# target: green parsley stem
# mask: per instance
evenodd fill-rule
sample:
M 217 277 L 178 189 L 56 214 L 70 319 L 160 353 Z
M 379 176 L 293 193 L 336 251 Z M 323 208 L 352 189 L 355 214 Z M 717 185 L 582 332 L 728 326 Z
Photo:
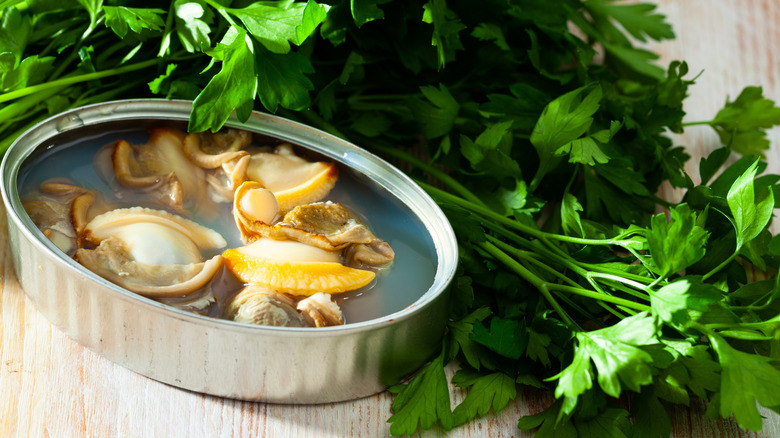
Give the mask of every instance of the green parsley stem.
M 697 121 L 693 122 L 685 122 L 680 125 L 683 127 L 695 126 L 702 125 L 712 125 L 713 121 Z
M 678 205 L 674 203 L 655 195 L 650 196 L 650 197 L 655 203 L 667 208 L 669 208 Z
M 484 222 L 483 226 L 495 232 L 517 244 L 534 252 L 538 253 L 559 264 L 578 273 L 579 267 L 566 255 L 561 255 L 555 252 L 551 251 L 546 247 L 538 244 L 538 240 L 532 241 L 524 238 L 508 230 L 497 224 L 489 222 Z M 498 245 L 504 245 L 510 248 L 512 247 L 487 234 L 487 238 L 492 243 Z
M 70 107 L 73 108 L 94 103 L 102 102 L 114 99 L 115 98 L 125 92 L 139 85 L 130 81 L 125 84 L 120 86 L 114 86 L 105 91 L 96 94 L 86 95 L 73 102 Z
M 602 291 L 595 279 L 608 280 L 611 287 L 648 302 L 649 298 L 646 294 L 649 288 L 646 284 L 652 282 L 652 279 L 639 275 L 622 271 L 617 271 L 595 264 L 587 264 L 572 259 L 567 254 L 553 251 L 541 245 L 535 245 L 531 242 L 499 226 L 498 227 L 488 222 L 483 225 L 510 240 L 533 251 L 523 251 L 513 247 L 490 235 L 486 236 L 491 242 L 506 252 L 518 258 L 522 257 L 528 261 L 534 257 L 522 255 L 537 253 L 571 270 L 587 280 L 597 290 Z M 566 282 L 576 287 L 577 283 L 560 273 L 559 274 L 569 280 Z M 621 287 L 622 283 L 631 287 Z
M 30 109 L 35 106 L 44 102 L 49 98 L 61 92 L 66 86 L 63 86 L 47 88 L 26 96 L 14 102 L 3 107 L 0 111 L 0 121 L 10 120 L 17 116 L 29 117 Z
M 562 294 L 558 294 L 556 298 L 578 312 L 590 321 L 594 322 L 604 328 L 604 324 L 594 315 L 572 300 L 571 301 L 570 297 Z M 611 312 L 612 309 L 607 309 Z
M 729 257 L 702 277 L 702 281 L 706 280 L 715 274 L 735 259 L 740 248 L 738 247 Z
M 638 289 L 646 294 L 649 294 L 650 290 L 646 283 L 651 283 L 652 279 L 639 275 L 621 272 L 603 268 L 593 272 L 607 273 L 611 273 L 617 276 L 611 280 L 616 281 L 623 283 L 628 283 L 623 279 L 628 280 L 635 280 L 630 285 L 636 289 Z M 648 299 L 646 295 L 642 294 L 634 295 L 643 299 Z M 638 287 L 641 283 L 644 287 Z
M 593 279 L 599 278 L 608 280 L 619 283 L 615 288 L 645 301 L 649 301 L 649 297 L 646 295 L 627 287 L 620 287 L 620 283 L 626 284 L 642 290 L 646 289 L 646 285 L 613 275 L 587 271 L 575 265 L 569 265 L 570 268 L 588 280 L 598 292 L 593 292 L 591 298 L 596 297 L 601 301 L 607 301 L 624 307 L 637 309 L 635 307 L 624 305 L 629 301 L 613 296 L 602 290 L 598 284 Z M 501 241 L 494 237 L 488 235 L 487 238 L 490 242 L 502 251 L 507 254 L 534 264 L 551 273 L 571 286 L 580 290 L 585 290 L 572 280 L 561 273 L 537 260 L 533 257 L 528 256 L 529 252 L 520 250 L 509 245 Z M 642 307 L 636 310 L 645 310 L 643 305 L 635 303 Z M 604 308 L 612 313 L 612 309 L 605 307 Z M 618 302 L 610 301 L 614 297 Z M 548 285 L 549 290 L 555 288 Z M 604 299 L 604 296 L 611 298 Z
M 120 51 L 126 49 L 127 47 L 123 45 L 111 45 L 100 51 L 95 60 L 95 66 L 102 66 L 111 61 L 116 62 L 115 54 Z
M 647 287 L 650 289 L 652 289 L 656 287 L 657 285 L 658 284 L 665 280 L 666 277 L 665 276 L 661 276 L 657 278 Z
M 332 124 L 315 112 L 309 109 L 298 112 L 311 123 L 320 129 L 325 131 L 335 136 L 347 141 L 350 141 L 348 137 Z M 278 111 L 288 118 L 295 119 L 295 114 L 288 110 L 282 108 Z
M 563 280 L 571 286 L 580 290 L 584 290 L 575 282 L 563 274 L 536 260 L 532 257 L 524 257 L 524 253 L 528 252 L 519 250 L 491 236 L 486 237 L 495 245 L 503 251 L 514 256 L 519 256 L 530 262 L 535 261 L 547 268 L 548 272 L 552 271 L 555 276 Z M 598 304 L 607 311 L 620 318 L 624 318 L 627 316 L 622 314 L 608 306 L 604 301 L 609 301 L 609 299 L 605 300 L 599 299 Z M 586 311 L 563 295 L 558 297 L 580 312 L 587 315 Z M 610 296 L 607 292 L 603 291 L 597 283 L 589 279 L 590 284 L 599 292 L 595 292 L 596 296 Z M 586 272 L 576 266 L 572 266 L 573 270 L 577 271 L 582 276 L 587 277 Z M 629 309 L 625 309 L 628 313 L 634 313 Z M 541 290 L 541 286 L 535 285 Z M 640 297 L 647 300 L 647 297 Z M 548 284 L 548 288 L 552 289 Z
M 175 12 L 176 2 L 171 2 L 166 18 L 166 22 L 165 27 L 163 31 L 163 36 L 161 40 L 160 47 L 157 56 L 161 57 L 165 56 L 165 53 L 168 49 L 172 31 L 173 31 L 173 27 Z
M 475 205 L 474 201 L 470 202 L 439 189 L 421 182 L 417 182 L 430 194 L 441 199 L 452 203 L 500 223 L 504 225 L 541 239 L 549 239 L 583 245 L 619 246 L 631 251 L 636 242 L 632 240 L 612 239 L 589 239 L 544 232 L 515 220 L 502 215 L 493 211 L 482 205 Z
M 641 275 L 612 269 L 598 264 L 580 263 L 582 267 L 590 271 L 613 275 L 617 279 L 629 279 L 642 284 L 649 284 L 655 280 Z M 641 290 L 646 290 L 646 288 L 642 286 Z
M 603 293 L 599 285 L 593 279 L 588 276 L 588 271 L 579 266 L 576 261 L 571 259 L 569 255 L 552 245 L 535 245 L 533 243 L 499 227 L 493 227 L 488 224 L 485 225 L 502 235 L 512 240 L 545 256 L 552 261 L 556 262 L 580 276 L 584 278 L 598 291 Z M 506 252 L 511 252 L 513 247 L 488 234 L 487 239 Z M 573 286 L 579 286 L 575 281 Z
M 506 253 L 517 259 L 525 261 L 551 274 L 562 281 L 572 286 L 579 286 L 576 282 L 562 273 L 546 264 L 540 261 L 535 257 L 533 252 L 523 250 L 516 248 L 490 236 L 487 236 L 490 241 L 499 248 Z
M 772 302 L 775 296 L 780 290 L 780 275 L 775 276 L 775 287 L 770 291 L 766 293 L 762 296 L 754 300 L 750 305 L 746 306 L 731 306 L 731 308 L 742 308 L 750 310 L 760 310 L 764 309 L 769 306 Z M 762 301 L 764 301 L 764 304 L 758 304 Z
M 532 193 L 536 191 L 536 189 L 541 182 L 541 180 L 543 177 L 545 173 L 544 169 L 540 166 L 537 170 L 529 186 L 528 190 Z
M 66 69 L 71 68 L 71 63 L 77 59 L 78 59 L 78 50 L 73 50 L 65 59 L 59 60 L 55 69 L 49 76 L 47 82 L 51 82 L 55 80 L 61 76 Z
M 554 245 L 545 239 L 539 239 L 535 242 L 541 242 L 544 246 L 544 247 L 540 246 L 536 248 L 537 251 L 546 246 L 547 256 L 557 261 L 580 276 L 586 279 L 591 286 L 599 293 L 607 294 L 596 281 L 588 275 L 588 272 L 579 266 L 578 266 L 576 261 L 571 259 L 571 257 L 562 249 Z M 490 236 L 487 236 L 495 245 L 496 243 L 495 239 Z M 577 283 L 573 286 L 579 286 Z
M 717 334 L 707 325 L 705 325 L 695 321 L 692 321 L 690 324 L 691 327 L 697 330 L 708 337 L 709 338 L 711 343 L 712 343 L 712 336 Z
M 766 327 L 773 329 L 774 332 L 780 330 L 780 316 L 776 316 L 776 317 L 766 321 L 750 322 L 724 323 L 713 323 L 705 324 L 706 327 L 711 330 L 726 329 L 749 328 L 758 329 Z
M 631 288 L 619 286 L 620 285 L 628 285 L 641 291 L 646 291 L 648 287 L 645 285 L 620 276 L 618 276 L 589 271 L 587 275 L 591 278 L 598 278 L 614 282 L 613 287 L 617 288 L 624 292 L 643 300 L 648 301 L 650 300 L 646 293 L 639 292 Z
M 602 301 L 597 301 L 598 304 L 604 309 L 608 312 L 620 319 L 624 319 L 628 316 L 626 315 L 621 313 L 617 310 L 612 308 L 608 305 Z M 629 313 L 634 314 L 636 313 L 627 309 L 623 308 L 623 310 Z
M 17 128 L 11 133 L 0 140 L 0 155 L 3 154 L 18 137 L 38 123 L 49 117 L 46 113 L 36 116 L 32 116 L 27 110 L 24 114 L 25 122 L 21 127 Z M 137 85 L 131 82 L 119 87 L 114 87 L 107 91 L 89 96 L 81 96 L 67 107 L 72 108 L 93 103 L 106 101 L 111 99 L 125 91 Z M 0 110 L 3 116 L 0 116 L 0 120 L 10 117 L 10 113 L 2 113 L 8 108 L 12 108 L 15 113 L 20 112 L 23 101 L 29 99 L 33 102 L 38 102 L 60 92 L 61 88 L 42 91 L 33 95 L 28 96 L 10 104 Z M 32 104 L 26 107 L 31 108 Z M 10 128 L 4 128 L 5 131 Z
M 574 287 L 558 284 L 552 284 L 548 283 L 544 285 L 550 290 L 554 290 L 574 294 L 593 299 L 608 302 L 620 306 L 639 311 L 649 311 L 650 307 L 646 305 L 614 296 L 602 294 L 579 287 Z
M 212 0 L 203 0 L 212 7 L 230 24 L 235 27 L 240 27 L 232 18 L 229 13 L 230 12 L 235 11 L 235 9 L 224 6 Z
M 476 204 L 478 207 L 489 211 L 482 201 L 464 186 L 444 172 L 414 156 L 396 148 L 374 145 L 375 148 L 383 153 L 403 160 L 414 166 L 419 168 L 442 182 L 467 200 L 470 205 Z M 444 193 L 448 193 L 418 181 L 417 182 L 421 187 L 430 193 L 429 189 Z M 455 199 L 462 199 L 455 196 L 447 194 Z
M 636 244 L 636 242 L 632 240 L 614 239 L 591 239 L 562 235 L 560 234 L 544 233 L 544 237 L 565 242 L 583 245 L 619 246 L 627 250 L 631 251 L 631 246 Z
M 647 272 L 652 272 L 651 265 L 646 262 L 647 259 L 643 255 L 638 253 L 634 248 L 628 247 L 623 247 L 627 250 L 649 271 Z M 656 282 L 655 278 L 652 282 L 652 284 Z
M 151 59 L 146 61 L 108 70 L 66 77 L 54 81 L 38 84 L 9 92 L 4 94 L 0 94 L 0 103 L 6 102 L 38 92 L 52 88 L 70 85 L 74 84 L 130 72 L 150 67 L 158 64 L 161 61 L 157 59 Z
M 449 202 L 469 210 L 508 227 L 513 228 L 525 233 L 539 238 L 544 237 L 545 233 L 539 230 L 521 223 L 517 221 L 502 215 L 491 210 L 482 204 L 481 200 L 477 200 L 478 202 L 463 199 L 439 189 L 421 182 L 418 182 L 427 192 L 436 198 Z
M 518 262 L 489 242 L 481 242 L 478 245 L 514 272 L 537 288 L 564 322 L 574 327 L 578 327 L 574 321 L 565 311 L 555 299 L 550 292 L 548 288 L 548 283 L 539 278 Z

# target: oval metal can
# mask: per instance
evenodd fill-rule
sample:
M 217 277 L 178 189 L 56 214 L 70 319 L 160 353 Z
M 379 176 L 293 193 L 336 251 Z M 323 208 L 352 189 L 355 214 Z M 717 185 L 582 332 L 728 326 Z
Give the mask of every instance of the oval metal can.
M 20 136 L 9 149 L 2 162 L 2 196 L 7 212 L 13 266 L 22 288 L 40 312 L 70 338 L 110 360 L 139 374 L 180 388 L 221 397 L 279 403 L 321 403 L 348 400 L 378 393 L 417 370 L 439 350 L 447 319 L 448 289 L 454 276 L 458 258 L 457 242 L 448 220 L 432 199 L 406 175 L 380 158 L 344 140 L 305 125 L 271 115 L 255 112 L 246 123 L 231 118 L 225 125 L 293 143 L 327 157 L 359 173 L 397 198 L 421 221 L 435 246 L 436 266 L 433 282 L 410 307 L 374 319 L 319 329 L 254 326 L 194 314 L 136 295 L 90 272 L 55 247 L 37 228 L 22 207 L 18 184 L 20 168 L 34 151 L 52 147 L 51 140 L 62 133 L 78 134 L 79 130 L 152 121 L 168 121 L 186 125 L 192 106 L 192 102 L 152 99 L 116 101 L 77 108 L 47 119 Z

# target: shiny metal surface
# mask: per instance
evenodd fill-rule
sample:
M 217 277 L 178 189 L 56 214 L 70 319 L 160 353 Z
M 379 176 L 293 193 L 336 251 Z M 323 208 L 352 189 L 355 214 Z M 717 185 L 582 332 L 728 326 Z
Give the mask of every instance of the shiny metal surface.
M 282 403 L 318 403 L 353 399 L 378 392 L 419 368 L 439 349 L 447 314 L 447 289 L 457 265 L 457 247 L 453 231 L 440 209 L 418 186 L 392 166 L 371 154 L 331 135 L 278 117 L 256 113 L 244 125 L 232 119 L 226 124 L 290 141 L 323 154 L 362 173 L 394 195 L 417 215 L 433 238 L 438 262 L 433 285 L 411 306 L 399 312 L 365 322 L 318 329 L 303 329 L 251 326 L 196 315 L 135 295 L 89 272 L 54 247 L 37 229 L 22 208 L 17 189 L 17 178 L 21 164 L 37 147 L 46 147 L 46 141 L 61 132 L 113 121 L 149 119 L 187 121 L 191 108 L 190 102 L 162 100 L 134 100 L 100 104 L 72 110 L 43 122 L 20 137 L 7 152 L 2 165 L 2 196 L 7 212 L 14 267 L 22 287 L 40 312 L 71 338 L 116 363 L 148 377 L 181 388 L 224 397 Z

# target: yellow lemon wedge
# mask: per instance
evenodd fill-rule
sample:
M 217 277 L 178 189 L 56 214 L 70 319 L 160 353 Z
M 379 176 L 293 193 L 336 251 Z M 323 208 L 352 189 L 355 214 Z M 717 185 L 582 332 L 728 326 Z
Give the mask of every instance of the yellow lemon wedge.
M 301 296 L 309 296 L 319 292 L 334 294 L 353 290 L 366 286 L 375 278 L 375 272 L 348 267 L 333 259 L 334 253 L 291 241 L 275 241 L 271 239 L 263 238 L 248 246 L 227 250 L 222 254 L 227 268 L 238 278 L 244 282 L 268 287 L 280 292 Z M 279 254 L 291 250 L 295 251 L 299 249 L 303 251 L 302 255 L 289 256 Z

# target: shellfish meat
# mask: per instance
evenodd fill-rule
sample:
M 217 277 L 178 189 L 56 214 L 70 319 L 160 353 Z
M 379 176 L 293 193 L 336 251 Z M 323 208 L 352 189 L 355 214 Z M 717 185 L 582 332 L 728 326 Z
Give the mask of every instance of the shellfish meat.
M 64 179 L 52 179 L 43 182 L 39 187 L 40 191 L 27 195 L 22 202 L 25 209 L 33 222 L 52 243 L 71 257 L 80 244 L 79 235 L 86 223 L 90 209 L 96 198 L 96 193 L 76 185 L 72 181 Z
M 218 249 L 226 246 L 225 240 L 219 233 L 182 217 L 164 211 L 138 207 L 113 210 L 96 217 L 85 226 L 83 233 L 84 243 L 95 245 L 92 249 L 82 248 L 76 251 L 74 258 L 87 268 L 129 290 L 151 298 L 175 297 L 185 295 L 201 288 L 216 274 L 223 264 L 221 256 L 217 255 L 204 262 L 201 251 Z
M 332 301 L 331 295 L 321 292 L 310 296 L 298 302 L 297 307 L 301 314 L 310 326 L 315 327 L 324 327 L 344 324 L 342 313 L 338 305 Z
M 144 190 L 154 194 L 160 204 L 179 212 L 191 207 L 197 208 L 208 201 L 204 170 L 190 161 L 183 151 L 184 133 L 174 129 L 162 128 L 151 128 L 148 142 L 140 145 L 134 145 L 124 140 L 119 140 L 114 144 L 111 156 L 112 167 L 117 181 L 123 187 Z
M 302 327 L 307 325 L 306 321 L 296 308 L 294 299 L 287 295 L 279 293 L 267 288 L 255 285 L 250 285 L 244 288 L 231 299 L 226 309 L 226 317 L 235 321 L 261 325 L 285 327 Z
M 274 193 L 282 211 L 287 211 L 298 205 L 319 201 L 329 194 L 338 179 L 338 167 L 333 162 L 309 161 L 295 154 L 291 144 L 281 144 L 271 151 L 261 150 L 251 153 L 246 172 L 246 179 L 256 182 Z
M 239 322 L 282 327 L 323 327 L 339 325 L 343 325 L 343 318 L 341 310 L 332 300 L 330 294 L 320 292 L 296 302 L 295 298 L 287 294 L 281 293 L 265 287 L 251 284 L 244 288 L 231 299 L 226 308 L 225 314 L 226 318 Z
M 247 181 L 239 187 L 235 194 L 233 213 L 237 225 L 245 243 L 249 243 L 261 237 L 269 237 L 279 240 L 289 239 L 329 251 L 343 251 L 348 265 L 360 267 L 379 267 L 390 263 L 394 258 L 394 251 L 388 243 L 374 235 L 366 224 L 353 212 L 342 204 L 328 201 L 300 205 L 287 212 L 281 220 L 277 222 L 280 208 L 268 191 L 255 182 Z

